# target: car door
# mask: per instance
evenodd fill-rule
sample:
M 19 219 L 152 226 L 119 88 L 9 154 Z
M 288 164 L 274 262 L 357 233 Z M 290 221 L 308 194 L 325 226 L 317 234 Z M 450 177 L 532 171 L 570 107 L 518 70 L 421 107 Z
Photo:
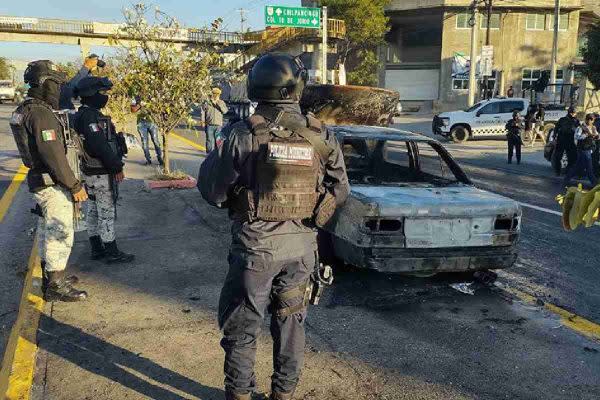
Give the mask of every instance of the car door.
M 494 134 L 495 135 L 502 136 L 506 134 L 505 127 L 506 123 L 512 119 L 512 115 L 514 111 L 519 111 L 524 117 L 525 111 L 525 105 L 524 101 L 520 100 L 507 100 L 499 103 L 500 105 L 499 115 L 500 117 L 501 123 L 498 129 Z
M 502 124 L 500 117 L 500 102 L 491 102 L 483 106 L 476 112 L 472 126 L 473 136 L 494 136 Z

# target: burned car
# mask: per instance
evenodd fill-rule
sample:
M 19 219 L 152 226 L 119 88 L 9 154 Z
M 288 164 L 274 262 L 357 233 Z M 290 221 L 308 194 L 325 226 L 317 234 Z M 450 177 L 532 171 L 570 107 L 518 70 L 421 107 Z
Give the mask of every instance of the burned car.
M 517 259 L 516 246 L 520 233 L 521 211 L 518 203 L 505 197 L 476 188 L 464 172 L 440 143 L 422 135 L 390 128 L 363 126 L 331 126 L 342 147 L 352 191 L 345 205 L 337 210 L 334 217 L 321 233 L 322 256 L 329 261 L 334 258 L 347 264 L 387 272 L 429 275 L 439 272 L 456 272 L 506 268 L 511 267 Z

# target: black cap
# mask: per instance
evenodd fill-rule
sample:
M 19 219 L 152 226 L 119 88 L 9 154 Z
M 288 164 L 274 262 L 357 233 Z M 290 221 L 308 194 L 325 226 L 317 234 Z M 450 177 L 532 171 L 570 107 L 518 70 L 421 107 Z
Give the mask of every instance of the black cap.
M 567 111 L 569 115 L 570 114 L 576 113 L 576 108 L 574 106 L 570 106 Z
M 111 81 L 106 77 L 101 77 L 90 76 L 84 78 L 80 80 L 76 86 L 75 93 L 80 97 L 88 97 L 92 96 L 97 93 L 104 90 L 108 90 L 112 89 L 113 85 Z
M 66 79 L 65 74 L 59 71 L 56 65 L 51 60 L 38 60 L 29 63 L 24 73 L 24 82 L 32 87 L 40 86 L 48 79 L 52 80 L 59 84 L 65 83 Z

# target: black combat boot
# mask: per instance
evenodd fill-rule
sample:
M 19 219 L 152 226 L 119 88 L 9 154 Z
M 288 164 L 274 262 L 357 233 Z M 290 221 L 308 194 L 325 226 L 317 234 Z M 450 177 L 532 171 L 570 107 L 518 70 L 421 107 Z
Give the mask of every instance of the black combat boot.
M 251 400 L 251 395 L 250 393 L 246 394 L 238 394 L 227 390 L 225 394 L 225 400 Z
M 104 245 L 100 237 L 101 236 L 90 236 L 89 239 L 91 246 L 91 259 L 94 260 L 98 260 L 103 258 L 106 254 L 106 250 Z
M 115 263 L 127 263 L 133 261 L 135 257 L 134 255 L 125 253 L 119 250 L 117 246 L 116 241 L 104 243 L 106 253 L 104 258 L 105 262 L 110 264 Z
M 48 287 L 48 279 L 45 271 L 46 263 L 46 262 L 42 260 L 41 262 L 42 274 L 42 291 L 45 293 Z M 72 285 L 77 284 L 79 283 L 79 279 L 78 277 L 74 275 L 70 275 L 70 276 L 65 277 L 65 281 L 68 283 Z
M 45 273 L 48 280 L 48 286 L 44 293 L 44 297 L 46 301 L 56 301 L 73 302 L 86 300 L 88 296 L 87 292 L 74 289 L 71 284 L 66 281 L 64 271 L 59 271 L 53 272 L 49 271 Z
M 286 393 L 277 392 L 273 391 L 270 396 L 269 399 L 270 400 L 292 400 L 294 392 Z

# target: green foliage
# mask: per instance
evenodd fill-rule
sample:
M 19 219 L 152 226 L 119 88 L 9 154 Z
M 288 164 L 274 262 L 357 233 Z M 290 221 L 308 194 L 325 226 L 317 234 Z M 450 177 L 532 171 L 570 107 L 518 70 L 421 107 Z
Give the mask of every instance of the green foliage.
M 328 14 L 331 18 L 335 18 L 344 20 L 346 24 L 346 28 L 347 46 L 350 51 L 355 50 L 373 47 L 383 43 L 384 36 L 388 31 L 388 25 L 389 19 L 385 16 L 384 7 L 390 4 L 390 0 L 322 0 L 320 5 L 328 7 Z
M 384 38 L 389 29 L 389 20 L 385 15 L 384 9 L 392 0 L 321 0 L 321 5 L 328 7 L 328 15 L 332 18 L 344 20 L 346 24 L 346 39 L 339 45 L 339 63 L 345 63 L 348 71 L 348 84 L 376 86 L 378 82 L 377 71 L 380 64 L 377 57 L 376 47 L 384 43 Z
M 73 78 L 77 73 L 80 68 L 80 66 L 79 66 L 73 62 L 68 62 L 64 63 L 57 63 L 56 65 L 59 71 L 63 72 L 67 75 L 67 79 L 69 80 Z
M 583 46 L 581 51 L 585 65 L 584 73 L 592 84 L 596 90 L 600 90 L 600 23 L 595 23 L 586 34 L 586 42 Z
M 9 61 L 5 58 L 4 57 L 0 57 L 0 79 L 5 80 L 12 79 L 12 66 Z
M 353 85 L 366 86 L 377 86 L 378 82 L 378 72 L 380 64 L 376 53 L 371 50 L 361 50 L 357 53 L 360 60 L 356 66 L 348 74 L 348 83 Z
M 211 72 L 220 65 L 220 58 L 215 49 L 210 47 L 200 48 L 196 47 L 183 49 L 182 45 L 172 40 L 183 34 L 178 22 L 162 12 L 157 8 L 152 10 L 144 4 L 135 4 L 133 8 L 124 12 L 125 23 L 118 35 L 109 40 L 121 46 L 122 50 L 113 63 L 108 73 L 115 85 L 112 91 L 109 111 L 116 120 L 127 117 L 130 102 L 133 97 L 137 96 L 141 97 L 143 109 L 157 126 L 163 140 L 165 156 L 165 171 L 169 174 L 168 143 L 169 134 L 182 120 L 187 119 L 191 105 L 208 98 L 212 84 Z M 121 41 L 120 36 L 128 39 Z

